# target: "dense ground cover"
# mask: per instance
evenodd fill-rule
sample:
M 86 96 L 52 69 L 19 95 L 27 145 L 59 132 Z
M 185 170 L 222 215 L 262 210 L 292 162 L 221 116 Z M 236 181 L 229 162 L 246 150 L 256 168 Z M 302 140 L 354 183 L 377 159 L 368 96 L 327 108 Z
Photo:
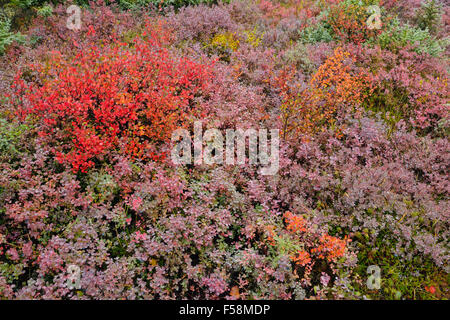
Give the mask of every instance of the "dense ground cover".
M 1 1 L 0 53 L 0 298 L 13 299 L 344 299 L 447 299 L 449 295 L 449 185 L 450 146 L 448 124 L 448 30 L 449 8 L 439 1 L 375 0 L 232 0 L 226 3 L 206 1 L 121 1 L 78 2 L 82 9 L 80 30 L 67 29 L 67 3 L 60 1 Z M 280 130 L 280 168 L 275 176 L 263 176 L 255 165 L 174 165 L 169 157 L 172 132 L 179 127 L 190 128 L 200 119 L 204 129 L 264 128 Z M 368 266 L 378 266 L 381 271 L 381 288 L 367 287 Z M 80 268 L 79 286 L 68 286 L 70 265 Z

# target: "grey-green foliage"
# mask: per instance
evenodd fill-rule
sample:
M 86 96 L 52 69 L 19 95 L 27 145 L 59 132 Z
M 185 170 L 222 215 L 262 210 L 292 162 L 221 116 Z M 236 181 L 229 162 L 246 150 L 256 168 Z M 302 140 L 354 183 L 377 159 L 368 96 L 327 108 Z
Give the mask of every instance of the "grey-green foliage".
M 308 44 L 305 44 L 300 41 L 286 51 L 283 58 L 286 63 L 290 65 L 294 65 L 298 68 L 302 70 L 306 74 L 310 74 L 314 71 L 316 67 L 313 62 L 309 59 Z
M 217 0 L 167 0 L 163 1 L 157 0 L 119 0 L 118 2 L 120 7 L 127 10 L 138 9 L 146 6 L 153 5 L 157 7 L 159 6 L 166 7 L 171 6 L 176 9 L 180 8 L 184 6 L 192 5 L 196 5 L 204 3 L 207 4 L 214 4 L 220 2 Z M 228 2 L 227 1 L 222 2 Z
M 302 30 L 300 37 L 300 40 L 304 43 L 312 43 L 312 44 L 320 42 L 329 42 L 333 40 L 333 37 L 329 27 L 325 23 L 321 22 L 316 25 L 306 27 L 306 28 Z
M 320 42 L 329 42 L 333 40 L 333 33 L 330 25 L 326 21 L 328 14 L 329 14 L 327 8 L 321 12 L 317 18 L 318 23 L 305 27 L 300 33 L 300 38 L 299 40 L 303 43 L 307 43 L 314 44 Z
M 115 192 L 116 192 L 118 187 L 112 176 L 106 173 L 102 172 L 92 172 L 89 176 L 89 187 L 91 190 L 94 201 L 102 202 L 113 197 Z
M 0 55 L 4 53 L 7 47 L 8 46 L 12 43 L 16 41 L 16 42 L 23 43 L 26 41 L 26 37 L 19 32 L 12 32 L 11 29 L 11 20 L 8 16 L 0 15 Z
M 432 1 L 427 1 L 422 3 L 421 8 L 417 11 L 416 16 L 417 25 L 423 30 L 429 30 L 430 33 L 435 33 L 440 25 L 442 14 L 442 5 L 435 0 L 430 0 Z
M 8 122 L 5 118 L 0 118 L 0 157 L 6 156 L 7 157 L 17 156 L 20 152 L 19 150 L 20 140 L 23 135 L 25 131 L 28 127 L 25 125 L 20 125 L 13 123 Z
M 437 39 L 431 35 L 428 29 L 423 30 L 417 27 L 414 27 L 407 24 L 401 25 L 398 19 L 393 19 L 392 23 L 389 26 L 384 32 L 380 34 L 377 40 L 378 44 L 384 49 L 396 50 L 404 47 L 408 45 L 412 45 L 417 53 L 427 53 L 431 55 L 436 56 L 445 51 L 445 49 L 449 44 L 449 38 L 441 39 Z
M 49 5 L 45 5 L 37 9 L 37 15 L 44 17 L 48 17 L 52 15 L 53 11 L 53 8 Z

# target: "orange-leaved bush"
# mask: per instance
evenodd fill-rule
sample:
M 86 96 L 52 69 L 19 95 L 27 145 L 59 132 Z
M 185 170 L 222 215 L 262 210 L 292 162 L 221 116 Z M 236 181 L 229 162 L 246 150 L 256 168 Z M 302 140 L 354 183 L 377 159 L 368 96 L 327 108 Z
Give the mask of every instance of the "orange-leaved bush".
M 294 88 L 288 84 L 294 77 L 294 70 L 286 70 L 282 71 L 277 79 L 277 84 L 280 89 L 283 102 L 281 107 L 283 127 L 283 136 L 305 134 L 315 132 L 321 130 L 321 128 L 334 124 L 337 112 L 342 111 L 349 111 L 359 106 L 370 91 L 371 87 L 369 76 L 358 70 L 353 70 L 352 65 L 354 58 L 339 46 L 330 57 L 322 64 L 309 81 L 306 89 Z
M 284 212 L 285 229 L 276 231 L 276 227 L 270 224 L 267 228 L 267 236 L 268 244 L 272 247 L 278 247 L 278 251 L 286 252 L 294 263 L 298 266 L 312 268 L 316 260 L 323 260 L 329 263 L 335 263 L 346 254 L 348 248 L 347 244 L 351 241 L 348 237 L 341 239 L 320 231 L 304 218 L 303 216 L 294 214 L 289 211 Z
M 19 108 L 23 116 L 33 120 L 37 123 L 39 132 L 52 146 L 58 162 L 71 164 L 74 171 L 85 171 L 114 150 L 132 157 L 157 160 L 166 155 L 159 147 L 169 140 L 173 130 L 182 125 L 192 116 L 204 112 L 198 104 L 194 103 L 195 97 L 201 95 L 211 77 L 210 66 L 195 62 L 189 59 L 177 57 L 165 47 L 165 37 L 160 35 L 161 28 L 149 25 L 141 38 L 137 36 L 132 45 L 116 42 L 109 46 L 99 47 L 93 44 L 81 52 L 73 59 L 68 59 L 57 53 L 46 63 L 32 68 L 41 74 L 40 79 L 25 83 L 23 74 L 18 75 L 14 84 Z

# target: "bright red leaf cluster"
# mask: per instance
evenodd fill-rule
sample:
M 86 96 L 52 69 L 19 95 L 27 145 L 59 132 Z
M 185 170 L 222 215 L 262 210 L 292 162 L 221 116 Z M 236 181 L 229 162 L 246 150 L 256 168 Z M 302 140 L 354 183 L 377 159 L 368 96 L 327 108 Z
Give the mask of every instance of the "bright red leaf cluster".
M 200 107 L 193 102 L 195 96 L 200 95 L 210 77 L 210 67 L 184 58 L 178 58 L 164 47 L 164 38 L 157 35 L 158 30 L 150 28 L 142 38 L 135 39 L 133 45 L 117 42 L 110 47 L 100 47 L 93 45 L 79 53 L 72 61 L 66 61 L 56 54 L 47 64 L 33 68 L 42 74 L 41 85 L 26 85 L 22 75 L 18 76 L 15 84 L 17 96 L 20 100 L 20 109 L 24 116 L 30 115 L 36 118 L 39 126 L 40 133 L 54 143 L 57 160 L 61 163 L 70 163 L 75 171 L 85 171 L 94 165 L 94 161 L 113 150 L 142 159 L 158 159 L 165 154 L 157 148 L 169 139 L 172 131 L 184 124 L 188 117 L 201 113 Z

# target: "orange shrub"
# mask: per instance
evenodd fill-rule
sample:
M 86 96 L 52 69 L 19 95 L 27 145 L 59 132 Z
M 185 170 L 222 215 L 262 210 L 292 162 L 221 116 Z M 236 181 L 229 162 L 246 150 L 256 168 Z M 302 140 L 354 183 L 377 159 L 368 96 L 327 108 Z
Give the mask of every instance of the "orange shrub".
M 346 249 L 346 245 L 348 241 L 348 238 L 341 239 L 331 236 L 327 234 L 323 234 L 320 239 L 320 243 L 317 248 L 312 249 L 310 252 L 317 253 L 319 258 L 326 259 L 329 261 L 334 261 L 338 258 L 344 255 Z
M 369 78 L 361 72 L 356 72 L 352 71 L 350 65 L 354 60 L 349 53 L 338 47 L 334 52 L 319 68 L 309 81 L 307 89 L 299 91 L 289 86 L 289 82 L 293 79 L 294 74 L 293 69 L 284 70 L 278 77 L 277 82 L 280 88 L 283 101 L 281 109 L 282 113 L 283 131 L 283 136 L 304 134 L 316 132 L 322 128 L 334 123 L 338 111 L 347 111 L 356 107 L 363 101 L 370 89 L 370 85 Z
M 336 263 L 338 258 L 343 257 L 346 253 L 347 245 L 351 240 L 347 237 L 341 239 L 322 232 L 308 222 L 303 216 L 294 214 L 288 210 L 284 215 L 285 228 L 278 229 L 273 225 L 266 226 L 267 236 L 267 242 L 270 247 L 274 248 L 276 252 L 281 252 L 289 255 L 290 259 L 296 266 L 303 267 L 312 268 L 317 260 L 323 260 L 329 263 Z

